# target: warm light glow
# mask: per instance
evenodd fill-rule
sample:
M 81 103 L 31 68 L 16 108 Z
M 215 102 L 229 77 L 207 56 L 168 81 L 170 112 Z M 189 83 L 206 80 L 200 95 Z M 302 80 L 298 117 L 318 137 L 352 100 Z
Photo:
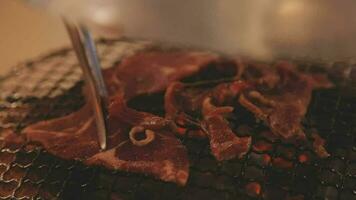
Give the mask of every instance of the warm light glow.
M 279 13 L 281 16 L 288 17 L 288 16 L 302 13 L 303 11 L 306 7 L 305 2 L 300 0 L 286 0 L 285 2 L 281 4 L 279 11 Z

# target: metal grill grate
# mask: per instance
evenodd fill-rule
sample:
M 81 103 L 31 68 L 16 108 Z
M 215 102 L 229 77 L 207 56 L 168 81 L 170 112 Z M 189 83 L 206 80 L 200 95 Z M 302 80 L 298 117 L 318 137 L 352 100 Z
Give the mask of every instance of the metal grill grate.
M 182 139 L 188 150 L 191 163 L 190 177 L 187 186 L 182 187 L 152 179 L 141 175 L 116 171 L 111 171 L 97 167 L 87 167 L 78 162 L 61 160 L 39 149 L 25 147 L 0 148 L 0 197 L 6 199 L 169 199 L 312 199 L 356 199 L 356 105 L 355 88 L 351 84 L 332 89 L 315 92 L 305 123 L 308 132 L 315 128 L 327 141 L 327 148 L 332 157 L 322 160 L 318 159 L 310 149 L 305 147 L 297 148 L 292 145 L 270 140 L 270 138 L 262 134 L 266 128 L 255 121 L 254 117 L 242 108 L 237 108 L 234 116 L 229 119 L 233 128 L 240 134 L 253 136 L 253 149 L 241 160 L 234 160 L 217 163 L 210 153 L 208 143 L 202 140 Z M 62 50 L 50 55 L 25 64 L 0 81 L 0 124 L 2 135 L 10 128 L 20 129 L 29 124 L 41 120 L 62 116 L 79 108 L 84 102 L 81 94 L 80 69 L 77 65 L 73 52 L 69 50 Z M 110 41 L 100 41 L 98 47 L 104 67 L 110 67 L 124 56 L 146 48 L 151 44 L 144 42 Z M 134 107 L 159 114 L 162 110 L 162 93 L 133 99 L 129 104 Z M 151 102 L 144 105 L 140 102 Z M 258 194 L 259 186 L 262 190 Z

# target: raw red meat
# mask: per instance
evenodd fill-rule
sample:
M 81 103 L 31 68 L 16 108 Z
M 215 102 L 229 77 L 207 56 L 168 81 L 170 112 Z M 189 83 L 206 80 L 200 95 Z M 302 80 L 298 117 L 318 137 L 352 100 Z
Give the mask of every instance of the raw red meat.
M 218 64 L 221 60 L 217 55 L 208 53 L 177 51 L 170 51 L 165 52 L 153 51 L 139 53 L 125 59 L 115 67 L 104 71 L 105 81 L 109 91 L 110 101 L 108 123 L 108 137 L 107 150 L 101 153 L 97 141 L 96 128 L 92 111 L 89 102 L 79 110 L 67 116 L 30 125 L 21 132 L 27 142 L 41 145 L 50 153 L 62 158 L 80 160 L 89 165 L 102 165 L 108 168 L 146 174 L 165 181 L 175 182 L 180 185 L 185 185 L 189 175 L 189 163 L 187 153 L 185 148 L 175 134 L 187 134 L 192 137 L 209 138 L 211 152 L 218 161 L 240 158 L 249 151 L 251 144 L 251 137 L 239 137 L 232 131 L 226 118 L 239 103 L 266 123 L 270 128 L 274 135 L 285 140 L 306 140 L 301 121 L 307 110 L 313 89 L 331 87 L 330 83 L 325 76 L 318 74 L 309 75 L 300 72 L 291 64 L 284 62 L 279 63 L 272 67 L 252 62 L 245 62 L 241 59 L 236 62 L 236 70 L 232 80 L 205 86 L 179 82 L 183 79 L 198 74 L 213 63 L 220 70 L 225 67 Z M 145 112 L 141 112 L 128 107 L 126 102 L 140 95 L 153 93 L 165 91 L 165 118 Z M 314 133 L 312 136 L 315 152 L 324 158 L 328 155 L 324 147 L 324 140 Z M 18 140 L 11 135 L 4 140 L 16 141 L 16 146 L 22 138 Z M 230 69 L 221 74 L 230 73 Z
M 143 52 L 127 58 L 116 67 L 104 71 L 105 80 L 109 90 L 111 103 L 109 108 L 108 131 L 108 150 L 101 153 L 97 142 L 96 129 L 92 112 L 89 103 L 78 111 L 62 118 L 40 122 L 30 126 L 22 131 L 28 142 L 41 144 L 49 152 L 62 158 L 83 160 L 88 164 L 104 165 L 109 168 L 149 174 L 157 178 L 167 181 L 175 182 L 181 185 L 185 184 L 188 177 L 189 163 L 185 148 L 174 135 L 175 127 L 173 122 L 148 113 L 139 112 L 127 107 L 125 101 L 141 94 L 151 93 L 164 90 L 168 84 L 197 72 L 206 65 L 216 60 L 217 56 L 209 53 L 187 52 Z M 139 134 L 139 138 L 134 137 Z

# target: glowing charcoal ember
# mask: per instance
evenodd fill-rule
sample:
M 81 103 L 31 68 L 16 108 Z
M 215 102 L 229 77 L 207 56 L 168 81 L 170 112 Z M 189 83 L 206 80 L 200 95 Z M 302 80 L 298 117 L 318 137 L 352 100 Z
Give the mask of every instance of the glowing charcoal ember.
M 260 196 L 262 190 L 261 185 L 257 182 L 251 182 L 247 184 L 246 184 L 245 188 L 246 192 L 249 196 L 256 197 Z

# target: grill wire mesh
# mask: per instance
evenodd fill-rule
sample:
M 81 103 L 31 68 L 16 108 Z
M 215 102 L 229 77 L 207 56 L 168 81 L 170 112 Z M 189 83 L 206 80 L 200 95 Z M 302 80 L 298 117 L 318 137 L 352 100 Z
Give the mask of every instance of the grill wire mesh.
M 180 187 L 141 175 L 118 171 L 111 171 L 98 167 L 87 167 L 78 162 L 59 159 L 39 148 L 17 147 L 4 147 L 1 142 L 0 159 L 0 199 L 273 199 L 340 199 L 345 200 L 356 199 L 356 92 L 354 83 L 343 84 L 344 80 L 335 88 L 315 92 L 304 123 L 307 130 L 317 129 L 321 136 L 327 140 L 327 148 L 332 157 L 322 160 L 317 158 L 310 148 L 297 148 L 289 144 L 284 144 L 279 141 L 272 141 L 261 133 L 266 128 L 255 121 L 254 117 L 242 108 L 237 108 L 234 114 L 229 120 L 236 133 L 253 136 L 253 149 L 243 158 L 219 163 L 210 155 L 208 142 L 200 140 L 183 138 L 182 140 L 188 149 L 191 165 L 189 181 L 185 187 Z M 27 125 L 37 121 L 62 116 L 79 108 L 85 102 L 80 93 L 82 84 L 80 69 L 71 50 L 65 49 L 19 66 L 16 70 L 0 80 L 0 119 L 1 135 L 9 129 L 20 130 Z M 109 67 L 116 63 L 123 57 L 148 47 L 152 44 L 145 42 L 121 41 L 99 41 L 98 46 L 103 67 Z M 129 105 L 138 109 L 160 114 L 162 110 L 162 93 L 133 99 Z M 312 64 L 301 64 L 307 71 Z M 284 165 L 274 165 L 279 161 L 283 161 Z

